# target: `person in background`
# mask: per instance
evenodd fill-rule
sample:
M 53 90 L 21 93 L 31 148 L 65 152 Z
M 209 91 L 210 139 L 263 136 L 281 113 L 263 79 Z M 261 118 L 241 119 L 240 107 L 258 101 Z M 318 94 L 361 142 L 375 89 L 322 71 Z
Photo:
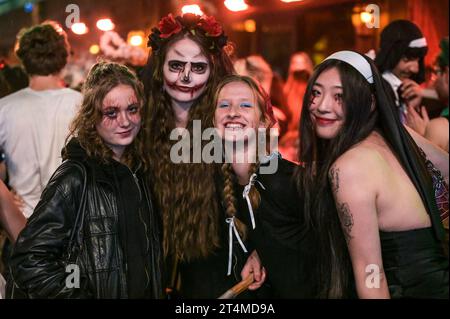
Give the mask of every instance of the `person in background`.
M 25 227 L 26 219 L 15 204 L 14 199 L 12 195 L 2 181 L 0 181 L 0 230 L 5 229 L 7 235 L 11 243 L 15 242 L 21 230 Z M 5 298 L 6 286 L 6 282 L 1 273 L 0 274 L 0 299 Z
M 20 232 L 26 224 L 26 219 L 17 207 L 14 200 L 13 196 L 2 181 L 0 181 L 0 228 L 5 229 L 9 239 L 13 243 L 15 242 Z
M 291 56 L 287 80 L 284 87 L 284 94 L 286 94 L 288 106 L 291 116 L 289 124 L 289 131 L 298 131 L 298 126 L 300 122 L 300 116 L 302 108 L 303 98 L 308 81 L 313 71 L 313 64 L 309 56 L 306 52 L 296 52 Z
M 0 94 L 0 98 L 7 95 L 28 87 L 29 83 L 29 79 L 27 74 L 22 67 L 17 65 L 15 66 L 10 66 L 5 63 L 3 67 L 4 68 L 0 67 L 0 72 L 4 77 L 7 83 L 9 89 L 7 94 L 1 95 Z
M 29 78 L 29 86 L 5 97 L 0 100 L 0 148 L 5 152 L 5 160 L 9 178 L 9 184 L 24 202 L 23 215 L 30 218 L 43 190 L 51 176 L 61 163 L 60 151 L 69 132 L 69 125 L 74 116 L 81 101 L 81 93 L 65 88 L 60 76 L 61 71 L 66 63 L 69 52 L 69 45 L 67 41 L 67 36 L 62 29 L 53 23 L 47 22 L 26 29 L 19 38 L 19 46 L 16 53 L 22 63 Z
M 413 23 L 407 20 L 395 20 L 390 23 L 382 30 L 380 38 L 380 46 L 375 59 L 375 63 L 383 77 L 388 94 L 394 101 L 400 116 L 401 122 L 405 124 L 408 108 L 414 108 L 416 111 L 421 112 L 420 108 L 422 99 L 422 89 L 420 86 L 425 80 L 425 71 L 424 58 L 428 51 L 427 42 L 419 28 Z
M 426 127 L 425 133 L 425 137 L 440 147 L 448 152 L 449 150 L 449 41 L 448 37 L 441 40 L 441 52 L 437 60 L 435 72 L 436 72 L 436 77 L 434 85 L 440 99 L 446 106 L 442 112 L 440 117 L 431 120 Z
M 277 120 L 277 126 L 279 129 L 278 138 L 282 138 L 288 129 L 288 123 L 290 118 L 290 114 L 286 102 L 287 104 L 283 91 L 279 89 L 281 88 L 280 78 L 276 79 L 271 67 L 263 57 L 259 55 L 251 55 L 245 58 L 239 59 L 234 62 L 234 66 L 237 74 L 251 77 L 258 82 L 271 98 L 277 99 L 278 104 L 273 104 L 273 111 Z

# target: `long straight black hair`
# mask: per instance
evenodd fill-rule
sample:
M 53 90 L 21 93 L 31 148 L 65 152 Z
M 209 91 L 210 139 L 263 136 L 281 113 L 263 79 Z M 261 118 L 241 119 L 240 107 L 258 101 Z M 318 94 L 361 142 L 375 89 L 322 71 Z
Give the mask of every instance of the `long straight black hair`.
M 328 179 L 328 173 L 332 165 L 339 157 L 353 146 L 368 137 L 370 133 L 376 130 L 382 135 L 416 187 L 432 220 L 437 236 L 441 237 L 440 222 L 435 218 L 439 216 L 434 198 L 431 178 L 418 148 L 401 123 L 392 100 L 386 95 L 380 75 L 372 61 L 364 56 L 370 65 L 373 75 L 374 83 L 370 84 L 357 70 L 345 62 L 333 59 L 326 60 L 317 67 L 310 80 L 304 98 L 300 126 L 300 145 L 299 160 L 304 168 L 298 170 L 296 176 L 299 189 L 303 194 L 304 202 L 304 218 L 311 228 L 317 243 L 316 266 L 312 268 L 318 285 L 317 296 L 323 298 L 344 298 L 353 295 L 352 269 L 347 247 L 338 216 Z M 343 88 L 343 100 L 345 119 L 343 126 L 335 138 L 328 140 L 318 138 L 309 112 L 313 86 L 321 73 L 335 67 L 339 73 Z

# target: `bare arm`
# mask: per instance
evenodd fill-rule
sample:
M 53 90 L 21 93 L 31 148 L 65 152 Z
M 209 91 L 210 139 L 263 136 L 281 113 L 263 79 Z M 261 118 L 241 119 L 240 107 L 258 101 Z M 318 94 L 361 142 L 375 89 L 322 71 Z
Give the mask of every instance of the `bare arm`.
M 448 184 L 449 178 L 449 154 L 442 149 L 423 137 L 418 134 L 413 130 L 409 127 L 405 126 L 408 132 L 414 140 L 417 145 L 424 151 L 427 157 L 442 174 L 444 179 Z
M 0 223 L 5 229 L 11 241 L 15 242 L 18 236 L 18 235 L 25 226 L 26 222 L 26 219 L 17 206 L 15 205 L 13 197 L 1 180 L 0 182 Z
M 357 291 L 359 298 L 374 298 L 379 299 L 386 298 L 390 298 L 387 281 L 384 275 L 378 224 L 376 205 L 376 192 L 372 184 L 371 179 L 367 178 L 368 173 L 362 169 L 355 167 L 356 161 L 361 159 L 355 159 L 350 162 L 344 162 L 339 159 L 329 171 L 329 177 L 342 228 L 347 242 L 353 268 Z
M 444 150 L 448 153 L 449 149 L 449 123 L 447 119 L 443 118 L 437 118 L 430 121 L 426 128 L 425 134 L 425 138 L 426 138 L 430 141 L 438 146 Z

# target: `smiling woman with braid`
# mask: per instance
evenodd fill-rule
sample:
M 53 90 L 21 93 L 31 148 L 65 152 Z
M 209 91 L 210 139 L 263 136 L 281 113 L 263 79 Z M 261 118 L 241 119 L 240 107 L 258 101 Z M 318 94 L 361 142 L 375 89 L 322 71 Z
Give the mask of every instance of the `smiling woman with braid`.
M 293 176 L 297 165 L 282 158 L 278 152 L 271 152 L 269 131 L 276 124 L 269 97 L 261 87 L 251 78 L 244 76 L 231 75 L 226 77 L 219 83 L 215 99 L 216 110 L 215 115 L 215 128 L 225 144 L 225 161 L 222 165 L 222 173 L 224 181 L 223 196 L 229 223 L 235 223 L 239 235 L 248 237 L 248 242 L 254 246 L 267 272 L 267 282 L 271 298 L 302 298 L 313 297 L 311 287 L 308 281 L 309 273 L 307 262 L 309 260 L 308 251 L 312 251 L 309 241 L 309 234 L 302 220 L 301 204 Z M 226 152 L 231 149 L 235 151 L 231 156 Z M 262 139 L 264 133 L 267 138 Z M 267 143 L 262 144 L 263 139 Z

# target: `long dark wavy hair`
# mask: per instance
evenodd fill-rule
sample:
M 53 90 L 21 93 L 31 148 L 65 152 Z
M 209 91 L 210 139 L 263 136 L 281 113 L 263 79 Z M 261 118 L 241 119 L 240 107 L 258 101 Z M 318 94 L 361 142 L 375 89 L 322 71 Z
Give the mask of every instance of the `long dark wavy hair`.
M 144 169 L 148 169 L 149 165 L 148 157 L 146 155 L 146 146 L 144 141 L 146 128 L 145 121 L 146 111 L 144 105 L 145 98 L 142 84 L 134 73 L 125 66 L 111 62 L 98 62 L 91 68 L 83 87 L 83 100 L 78 113 L 71 124 L 70 131 L 68 138 L 75 136 L 82 147 L 86 152 L 89 157 L 93 157 L 105 163 L 111 161 L 113 157 L 113 151 L 105 143 L 96 130 L 96 126 L 103 118 L 102 108 L 104 98 L 111 90 L 119 85 L 128 85 L 134 90 L 137 99 L 140 104 L 140 114 L 142 118 L 140 130 L 133 142 L 126 148 L 123 154 L 124 163 L 131 167 L 140 163 Z
M 142 75 L 148 100 L 149 112 L 147 120 L 149 125 L 149 130 L 147 138 L 148 146 L 148 155 L 150 160 L 155 194 L 162 213 L 164 228 L 164 251 L 166 255 L 173 255 L 183 260 L 207 256 L 212 251 L 219 246 L 218 215 L 219 210 L 217 194 L 214 184 L 215 165 L 203 163 L 172 163 L 170 156 L 171 146 L 176 142 L 169 139 L 171 131 L 176 127 L 175 117 L 170 96 L 163 90 L 163 69 L 165 57 L 172 44 L 184 38 L 189 38 L 199 45 L 203 53 L 208 59 L 211 70 L 205 91 L 193 104 L 189 111 L 189 119 L 186 129 L 191 133 L 191 155 L 192 153 L 192 136 L 193 120 L 201 120 L 202 127 L 212 127 L 215 107 L 212 102 L 218 81 L 226 75 L 235 73 L 229 56 L 232 52 L 232 46 L 227 44 L 224 48 L 211 50 L 209 37 L 199 32 L 193 33 L 188 30 L 182 30 L 163 43 L 150 57 Z
M 345 239 L 341 227 L 328 178 L 328 174 L 332 165 L 339 157 L 353 146 L 368 137 L 370 133 L 376 130 L 380 133 L 388 144 L 415 185 L 424 202 L 430 215 L 436 209 L 430 176 L 427 172 L 423 159 L 420 155 L 418 148 L 401 123 L 395 110 L 392 106 L 394 102 L 385 94 L 381 78 L 373 62 L 369 59 L 365 58 L 369 63 L 373 72 L 374 83 L 370 84 L 355 68 L 344 62 L 332 59 L 324 61 L 315 70 L 309 82 L 304 99 L 300 125 L 300 147 L 299 160 L 304 168 L 298 170 L 296 174 L 299 190 L 303 193 L 305 218 L 316 237 L 317 249 L 313 278 L 317 278 L 318 287 L 317 296 L 323 298 L 344 298 L 352 295 L 352 268 Z M 329 141 L 317 137 L 311 118 L 309 109 L 311 101 L 313 85 L 321 73 L 335 67 L 339 73 L 343 88 L 343 101 L 345 121 L 337 136 Z

